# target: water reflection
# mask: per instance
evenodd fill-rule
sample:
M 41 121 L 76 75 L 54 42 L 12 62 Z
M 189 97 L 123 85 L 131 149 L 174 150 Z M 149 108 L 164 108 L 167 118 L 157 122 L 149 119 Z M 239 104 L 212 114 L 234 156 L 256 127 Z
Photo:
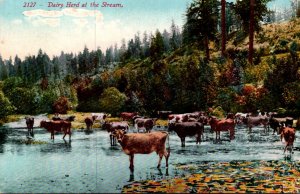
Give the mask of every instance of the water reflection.
M 101 147 L 101 149 L 104 153 L 106 156 L 119 156 L 123 154 L 120 148 L 121 147 L 115 146 L 111 146 L 107 147 Z
M 40 151 L 44 153 L 57 153 L 62 152 L 62 153 L 66 152 L 70 152 L 72 151 L 71 140 L 64 140 L 64 142 L 63 143 L 59 142 L 60 143 L 55 142 L 46 144 L 45 146 L 41 147 Z
M 4 129 L 0 129 L 0 153 L 4 153 L 4 145 L 6 142 L 7 137 L 6 132 L 6 130 Z
M 155 168 L 157 169 L 153 169 L 149 172 L 151 173 L 147 175 L 148 179 L 155 180 L 166 178 L 168 175 L 169 177 L 169 168 L 165 168 L 164 174 L 161 168 Z M 128 182 L 132 182 L 135 181 L 135 174 L 133 169 L 130 169 L 130 174 Z

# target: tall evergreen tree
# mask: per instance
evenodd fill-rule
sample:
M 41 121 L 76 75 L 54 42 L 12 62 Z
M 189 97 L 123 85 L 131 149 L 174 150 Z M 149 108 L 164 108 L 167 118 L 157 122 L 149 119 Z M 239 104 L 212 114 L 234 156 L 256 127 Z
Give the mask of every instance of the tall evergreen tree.
M 158 59 L 163 55 L 164 49 L 164 45 L 163 38 L 160 32 L 158 31 L 160 30 L 156 30 L 156 32 L 155 37 L 153 37 L 151 38 L 150 53 L 150 57 L 152 57 L 154 59 Z
M 217 33 L 218 13 L 219 15 L 218 6 L 219 2 L 216 0 L 194 0 L 188 8 L 186 15 L 186 22 L 184 26 L 185 30 L 185 40 L 189 42 L 190 43 L 196 41 L 201 42 L 199 41 L 204 42 L 204 46 L 206 51 L 206 57 L 208 61 L 210 59 L 209 48 L 209 40 L 211 40 L 215 39 L 216 31 Z
M 251 64 L 253 60 L 253 48 L 254 32 L 258 32 L 262 29 L 259 22 L 264 20 L 263 19 L 269 12 L 268 8 L 267 7 L 267 3 L 271 1 L 272 0 L 261 0 L 257 1 L 253 0 L 238 0 L 236 3 L 234 8 L 236 13 L 239 17 L 242 22 L 244 32 L 249 35 L 249 49 L 248 60 Z
M 12 77 L 16 76 L 16 72 L 14 67 L 13 64 L 12 59 L 10 56 L 9 60 L 6 61 L 6 65 L 8 70 L 8 76 L 11 77 Z
M 1 54 L 0 57 L 0 80 L 4 80 L 8 78 L 8 71 L 6 66 L 3 60 L 2 59 Z
M 142 46 L 143 44 L 142 48 L 143 58 L 145 58 L 149 56 L 150 49 L 150 45 L 149 38 L 146 31 L 145 31 L 143 35 L 143 39 Z
M 23 73 L 22 68 L 22 62 L 20 58 L 16 55 L 14 59 L 14 67 L 16 72 L 16 76 L 18 77 L 22 77 Z
M 163 38 L 164 48 L 164 52 L 169 52 L 170 50 L 170 36 L 169 32 L 167 32 L 166 28 L 163 32 L 162 36 Z
M 224 56 L 226 48 L 226 16 L 225 18 L 226 14 L 226 0 L 221 0 L 221 26 L 222 40 L 222 44 L 221 51 L 223 56 Z
M 169 40 L 170 46 L 170 50 L 173 51 L 180 47 L 182 39 L 181 36 L 180 31 L 177 25 L 176 26 L 174 20 L 172 20 L 172 22 L 170 30 L 171 31 L 170 34 L 170 42 Z

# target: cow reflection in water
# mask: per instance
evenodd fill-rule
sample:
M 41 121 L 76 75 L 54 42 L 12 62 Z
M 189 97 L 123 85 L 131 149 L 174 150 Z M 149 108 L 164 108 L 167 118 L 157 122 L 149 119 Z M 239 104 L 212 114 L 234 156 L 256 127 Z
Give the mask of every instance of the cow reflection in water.
M 166 168 L 165 170 L 165 174 L 163 174 L 162 170 L 159 168 L 157 169 L 158 171 L 157 175 L 158 177 L 169 176 L 169 168 Z M 134 172 L 132 171 L 130 171 L 129 181 L 127 182 L 131 182 L 135 181 Z M 151 173 L 154 174 L 156 173 Z
M 168 138 L 169 134 L 166 132 L 155 132 L 143 134 L 135 134 L 137 133 L 126 134 L 126 131 L 117 129 L 113 133 L 113 134 L 117 139 L 121 146 L 123 151 L 125 152 L 125 154 L 129 155 L 130 165 L 129 167 L 132 172 L 134 169 L 134 154 L 149 154 L 155 151 L 159 156 L 159 160 L 158 163 L 157 168 L 160 168 L 162 158 L 165 157 L 166 161 L 166 167 L 168 167 L 168 159 L 170 155 L 170 150 L 168 147 L 168 152 L 165 146 L 166 139 Z

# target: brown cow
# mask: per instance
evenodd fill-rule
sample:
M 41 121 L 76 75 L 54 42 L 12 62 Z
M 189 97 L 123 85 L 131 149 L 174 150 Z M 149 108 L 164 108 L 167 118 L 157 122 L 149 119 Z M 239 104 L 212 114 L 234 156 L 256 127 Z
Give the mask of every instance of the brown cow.
M 266 115 L 262 116 L 254 116 L 256 117 L 250 116 L 248 115 L 247 117 L 243 119 L 243 121 L 247 126 L 249 130 L 249 133 L 253 132 L 252 131 L 252 127 L 255 126 L 263 125 L 264 129 L 264 131 L 266 134 L 269 128 L 269 119 Z
M 120 117 L 121 117 L 123 121 L 129 121 L 133 119 L 133 117 L 137 115 L 137 112 L 122 112 L 121 114 L 120 112 Z
M 225 119 L 219 120 L 215 117 L 211 117 L 209 121 L 209 123 L 211 126 L 212 131 L 215 131 L 216 133 L 216 140 L 219 139 L 220 141 L 220 132 L 223 131 L 229 131 L 230 135 L 230 140 L 234 139 L 235 131 L 235 123 L 233 119 Z
M 166 167 L 168 167 L 168 159 L 170 155 L 170 149 L 166 150 L 165 145 L 166 140 L 168 136 L 168 132 L 163 132 L 141 133 L 134 133 L 128 134 L 123 130 L 116 130 L 115 129 L 114 134 L 121 146 L 125 154 L 129 155 L 130 164 L 129 168 L 130 168 L 132 172 L 134 169 L 134 154 L 149 154 L 155 151 L 159 156 L 159 160 L 157 168 L 160 168 L 162 157 L 164 156 L 166 160 Z
M 187 122 L 189 118 L 190 117 L 186 114 L 172 114 L 168 116 L 168 121 L 169 125 L 170 123 L 174 123 Z
M 51 139 L 55 140 L 54 139 L 54 136 L 55 132 L 59 132 L 63 131 L 64 133 L 63 140 L 68 133 L 69 135 L 69 139 L 71 139 L 71 122 L 62 120 L 56 121 L 46 121 L 42 120 L 40 123 L 40 127 L 42 127 L 44 128 L 51 133 Z
M 180 138 L 181 140 L 181 146 L 184 147 L 185 147 L 185 137 L 190 136 L 196 136 L 196 144 L 200 144 L 202 135 L 204 130 L 204 126 L 202 123 L 198 122 L 184 122 L 180 123 L 170 123 L 169 126 L 169 131 L 175 131 Z
M 28 129 L 28 137 L 30 134 L 33 138 L 34 136 L 33 130 L 34 122 L 34 117 L 26 116 L 28 117 L 25 117 L 27 129 Z
M 145 132 L 146 132 L 150 133 L 157 120 L 157 118 L 138 118 L 134 120 L 136 129 L 139 133 L 139 129 L 144 128 L 145 128 Z
M 86 130 L 89 131 L 91 131 L 95 120 L 96 120 L 97 116 L 93 116 L 91 117 L 86 117 L 84 121 L 85 121 L 87 128 Z
M 111 146 L 117 145 L 116 144 L 116 140 L 114 135 L 113 134 L 115 130 L 120 129 L 124 131 L 128 131 L 129 127 L 128 122 L 125 121 L 121 122 L 110 122 L 110 123 L 105 121 L 102 126 L 102 129 L 107 130 L 107 131 L 110 135 L 110 140 Z
M 294 140 L 295 140 L 295 136 L 296 130 L 294 128 L 286 127 L 281 127 L 280 130 L 280 137 L 282 142 L 283 137 L 286 143 L 285 149 L 284 150 L 284 154 L 289 147 L 290 149 L 290 153 L 292 153 Z

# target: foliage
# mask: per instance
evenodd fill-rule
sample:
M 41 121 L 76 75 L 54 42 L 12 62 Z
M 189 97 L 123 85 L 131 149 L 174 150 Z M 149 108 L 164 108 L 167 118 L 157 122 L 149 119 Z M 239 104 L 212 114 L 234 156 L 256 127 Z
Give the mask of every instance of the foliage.
M 69 99 L 64 96 L 60 96 L 53 104 L 53 112 L 56 113 L 62 114 L 66 114 L 69 109 L 70 111 L 71 106 L 70 105 Z
M 219 13 L 218 6 L 218 1 L 216 0 L 194 0 L 188 8 L 187 10 L 186 17 L 186 22 L 184 26 L 184 30 L 185 34 L 184 35 L 184 39 L 186 43 L 190 43 L 196 41 L 200 42 L 200 41 L 204 42 L 204 45 L 206 49 L 206 56 L 209 61 L 209 40 L 214 40 L 217 31 L 218 13 Z
M 224 118 L 224 117 L 226 114 L 224 110 L 223 110 L 221 106 L 216 106 L 218 107 L 213 108 L 213 110 L 211 114 L 211 116 L 215 116 L 219 118 Z
M 36 113 L 52 113 L 53 111 L 53 107 L 52 107 L 55 101 L 58 97 L 57 92 L 52 88 L 48 88 L 48 89 L 44 91 L 39 94 L 39 100 L 38 107 L 36 111 Z
M 154 59 L 155 61 L 155 59 L 159 59 L 162 55 L 164 51 L 164 47 L 163 38 L 160 32 L 157 30 L 155 35 L 156 36 L 151 38 L 150 53 L 150 57 Z
M 123 109 L 125 104 L 126 98 L 127 98 L 125 94 L 121 93 L 117 88 L 113 87 L 108 87 L 110 88 L 105 89 L 101 96 L 100 97 L 99 101 L 100 103 L 100 107 L 103 112 L 107 112 L 112 114 L 113 115 L 119 115 L 119 114 Z
M 234 6 L 234 9 L 236 13 L 241 21 L 243 26 L 243 29 L 246 33 L 247 34 L 249 33 L 250 13 L 250 0 L 238 0 Z M 262 28 L 260 27 L 259 22 L 263 20 L 263 17 L 267 15 L 269 11 L 266 4 L 272 0 L 258 0 L 260 1 L 255 1 L 254 10 L 254 30 L 258 32 L 261 31 Z
M 235 101 L 236 95 L 236 91 L 231 88 L 221 88 L 223 89 L 219 89 L 217 97 L 217 104 L 221 105 L 225 112 L 236 112 L 239 110 L 237 110 L 238 108 Z
M 293 163 L 279 160 L 273 161 L 251 161 L 209 162 L 205 161 L 197 164 L 178 164 L 176 167 L 177 176 L 170 178 L 164 178 L 160 180 L 148 180 L 134 181 L 123 187 L 122 192 L 125 193 L 150 193 L 154 192 L 161 193 L 298 193 L 300 190 L 297 180 L 300 172 L 298 161 L 294 162 Z
M 0 119 L 3 119 L 4 118 L 13 112 L 14 108 L 7 97 L 6 98 L 1 90 L 0 92 L 0 108 L 1 106 L 0 113 Z
M 36 93 L 33 88 L 29 89 L 30 88 L 26 88 L 16 87 L 17 88 L 12 88 L 10 92 L 7 95 L 7 96 L 12 104 L 16 109 L 15 108 L 15 113 L 20 114 L 28 114 L 35 113 L 36 107 L 37 109 L 38 104 L 36 101 Z
M 13 77 L 6 79 L 3 83 L 3 89 L 2 89 L 3 91 L 6 95 L 10 93 L 12 89 L 18 87 L 22 87 L 24 86 L 24 82 L 23 82 L 22 78 L 18 77 Z

